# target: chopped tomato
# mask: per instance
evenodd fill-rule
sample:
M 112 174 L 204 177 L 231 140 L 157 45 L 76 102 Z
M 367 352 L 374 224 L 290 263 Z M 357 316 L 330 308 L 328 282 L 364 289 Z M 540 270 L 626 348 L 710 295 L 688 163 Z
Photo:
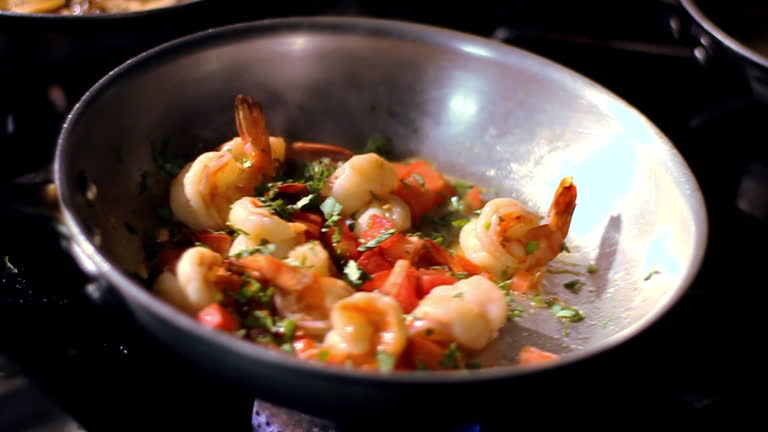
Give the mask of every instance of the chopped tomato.
M 418 273 L 411 265 L 410 261 L 402 259 L 396 262 L 387 279 L 379 291 L 385 294 L 392 296 L 400 305 L 405 313 L 409 313 L 415 308 L 418 303 L 419 299 L 417 295 Z
M 518 293 L 523 294 L 527 293 L 536 289 L 541 281 L 544 272 L 538 271 L 534 271 L 533 273 L 526 271 L 517 272 L 512 279 L 510 285 L 510 289 Z
M 475 186 L 466 194 L 465 199 L 471 210 L 477 210 L 482 208 L 483 206 L 480 189 L 476 186 Z
M 384 285 L 387 281 L 390 275 L 391 270 L 386 270 L 374 274 L 361 286 L 361 290 L 370 292 L 376 290 L 380 290 Z
M 418 225 L 424 215 L 431 212 L 444 203 L 449 197 L 455 193 L 455 189 L 452 184 L 446 181 L 442 174 L 424 160 L 417 160 L 407 164 L 400 164 L 395 167 L 398 172 L 401 181 L 395 191 L 396 195 L 406 202 L 411 211 L 411 215 L 414 225 Z
M 378 248 L 383 256 L 392 262 L 402 259 L 408 260 L 412 262 L 416 261 L 419 255 L 423 245 L 423 240 L 415 236 L 408 237 L 398 233 L 385 240 Z
M 372 275 L 386 270 L 390 270 L 393 266 L 392 262 L 383 256 L 379 248 L 375 248 L 370 250 L 369 250 L 362 253 L 357 261 L 358 266 L 370 275 Z
M 551 353 L 535 347 L 529 345 L 525 345 L 520 351 L 518 357 L 518 363 L 522 365 L 523 364 L 530 364 L 555 360 L 560 358 L 557 354 Z
M 320 239 L 321 231 L 324 221 L 323 217 L 321 214 L 314 212 L 309 212 L 299 211 L 291 214 L 291 217 L 294 222 L 303 224 L 306 228 L 305 235 L 308 240 L 316 240 Z
M 200 310 L 197 315 L 197 320 L 208 327 L 230 332 L 236 330 L 239 326 L 239 320 L 230 310 L 217 303 L 213 303 Z
M 409 340 L 406 350 L 406 355 L 413 368 L 426 368 L 432 370 L 442 369 L 440 364 L 445 354 L 445 347 L 436 342 L 431 340 L 425 336 L 417 334 L 412 336 Z
M 435 287 L 443 285 L 452 285 L 457 282 L 457 279 L 446 270 L 438 269 L 419 269 L 421 293 L 421 297 L 426 296 Z
M 299 359 L 308 360 L 315 359 L 320 349 L 313 339 L 309 338 L 302 338 L 296 339 L 293 343 L 293 347 L 296 355 Z
M 418 266 L 421 267 L 444 266 L 449 267 L 453 261 L 453 259 L 449 251 L 437 244 L 434 240 L 428 238 L 423 240 L 424 242 L 423 250 L 418 259 Z
M 453 255 L 452 260 L 450 266 L 453 271 L 459 273 L 467 273 L 470 275 L 474 275 L 483 274 L 483 270 L 463 255 L 459 253 Z
M 321 234 L 321 240 L 326 248 L 332 251 L 343 258 L 356 260 L 359 256 L 358 247 L 358 241 L 355 235 L 351 231 L 345 222 L 340 222 L 338 225 L 330 228 Z M 339 228 L 341 226 L 341 231 L 339 235 L 339 242 L 334 242 L 333 240 L 334 234 Z
M 377 214 L 372 214 L 368 222 L 368 225 L 362 233 L 361 232 L 360 239 L 362 244 L 366 244 L 375 239 L 388 230 L 396 228 L 394 222 L 387 218 Z
M 196 241 L 205 245 L 215 252 L 222 254 L 228 254 L 233 240 L 230 235 L 222 233 L 215 233 L 208 231 L 200 231 L 194 234 Z

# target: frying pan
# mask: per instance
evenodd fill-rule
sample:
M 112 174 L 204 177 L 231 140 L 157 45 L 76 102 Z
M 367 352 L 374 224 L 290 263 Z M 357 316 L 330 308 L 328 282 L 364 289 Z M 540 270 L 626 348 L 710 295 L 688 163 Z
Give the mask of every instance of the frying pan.
M 680 0 L 681 4 L 695 24 L 692 29 L 693 36 L 698 39 L 697 56 L 701 58 L 723 58 L 723 63 L 733 63 L 747 79 L 755 95 L 763 100 L 768 100 L 768 30 L 765 25 L 768 14 L 768 7 L 763 0 L 741 0 L 734 2 L 725 2 L 714 0 Z
M 508 405 L 510 389 L 528 389 L 516 406 L 540 409 L 542 398 L 552 397 L 545 380 L 573 379 L 586 386 L 593 377 L 576 374 L 577 367 L 634 337 L 663 315 L 679 299 L 696 274 L 705 250 L 707 223 L 702 195 L 688 166 L 665 136 L 642 114 L 594 82 L 536 55 L 490 40 L 423 25 L 375 19 L 326 17 L 278 19 L 235 25 L 185 37 L 142 54 L 110 73 L 88 92 L 69 115 L 60 134 L 55 157 L 55 177 L 70 250 L 85 272 L 117 293 L 140 323 L 186 358 L 272 402 L 328 418 L 351 417 L 381 422 L 444 417 L 424 414 L 438 412 L 471 417 Z M 572 251 L 555 261 L 545 289 L 581 309 L 586 319 L 572 325 L 553 318 L 550 309 L 528 308 L 522 318 L 510 322 L 496 344 L 487 350 L 502 366 L 470 371 L 369 373 L 302 362 L 202 326 L 153 295 L 140 275 L 144 260 L 141 237 L 159 223 L 156 208 L 168 205 L 168 178 L 153 165 L 153 153 L 164 140 L 172 157 L 188 159 L 234 136 L 233 99 L 238 92 L 251 95 L 263 105 L 271 133 L 297 139 L 328 142 L 360 150 L 370 135 L 382 133 L 391 137 L 397 157 L 425 156 L 444 172 L 520 200 L 543 214 L 561 177 L 573 175 L 581 193 L 567 243 Z M 524 342 L 564 355 L 562 362 L 515 367 L 515 353 Z M 587 284 L 578 295 L 563 289 L 562 284 L 576 276 Z M 588 263 L 598 266 L 596 274 L 583 273 Z M 148 191 L 139 186 L 145 176 Z

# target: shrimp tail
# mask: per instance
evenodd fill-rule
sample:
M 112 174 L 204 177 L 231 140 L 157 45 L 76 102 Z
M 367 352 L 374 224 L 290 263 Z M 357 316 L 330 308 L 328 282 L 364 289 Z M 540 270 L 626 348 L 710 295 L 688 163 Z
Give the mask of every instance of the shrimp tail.
M 253 172 L 262 172 L 264 176 L 263 180 L 271 178 L 274 175 L 276 167 L 273 160 L 266 120 L 262 107 L 249 96 L 238 94 L 235 100 L 235 118 L 238 132 L 240 137 L 245 143 L 245 150 L 248 156 L 248 159 L 255 168 Z
M 576 186 L 573 182 L 573 177 L 564 177 L 561 181 L 554 195 L 548 214 L 548 223 L 552 228 L 561 233 L 564 239 L 568 234 L 572 217 L 576 206 L 577 190 Z

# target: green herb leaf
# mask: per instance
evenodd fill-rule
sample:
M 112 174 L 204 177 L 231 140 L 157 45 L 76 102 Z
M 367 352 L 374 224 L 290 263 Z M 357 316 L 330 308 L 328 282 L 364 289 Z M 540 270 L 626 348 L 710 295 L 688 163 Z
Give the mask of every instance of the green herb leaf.
M 367 243 L 358 247 L 358 251 L 365 251 L 374 248 L 378 246 L 383 242 L 398 232 L 396 228 L 392 228 L 383 232 L 375 238 Z
M 563 252 L 570 253 L 571 251 L 568 246 L 564 243 L 563 244 L 561 251 Z
M 581 288 L 584 284 L 585 283 L 580 280 L 576 279 L 574 279 L 563 284 L 564 287 L 570 291 L 577 293 L 579 292 Z
M 452 223 L 451 223 L 453 227 L 460 228 L 464 227 L 466 224 L 470 222 L 470 220 L 468 219 L 459 219 L 452 221 Z
M 377 350 L 376 355 L 376 359 L 379 370 L 383 372 L 389 372 L 393 370 L 395 365 L 396 361 L 395 357 L 391 354 L 385 351 L 381 350 Z
M 319 352 L 318 352 L 316 356 L 316 359 L 319 361 L 323 362 L 327 361 L 328 358 L 330 353 L 328 350 L 323 350 Z
M 539 242 L 534 240 L 527 243 L 525 246 L 526 253 L 529 255 L 535 253 L 539 246 Z
M 376 153 L 383 157 L 387 159 L 391 158 L 393 151 L 391 140 L 387 135 L 377 134 L 372 136 L 368 139 L 363 151 L 365 153 Z
M 474 186 L 463 181 L 459 180 L 458 180 L 453 183 L 453 184 L 458 194 L 458 195 L 462 196 L 466 195 L 468 191 L 474 187 Z
M 253 255 L 257 254 L 262 255 L 266 255 L 271 256 L 275 251 L 277 247 L 275 244 L 269 243 L 263 243 L 266 240 L 262 241 L 262 245 L 251 248 L 241 250 L 231 255 L 231 257 L 238 258 L 242 258 Z
M 318 195 L 313 193 L 313 194 L 308 195 L 303 197 L 293 205 L 289 206 L 291 212 L 297 211 L 299 210 L 310 203 L 313 199 L 317 197 Z
M 209 246 L 203 243 L 199 242 L 195 242 L 194 245 L 196 247 L 202 247 L 208 249 L 212 249 Z
M 363 282 L 367 279 L 367 275 L 358 265 L 354 260 L 349 260 L 346 265 L 343 272 L 350 284 L 357 288 L 361 286 Z
M 244 236 L 249 237 L 250 235 L 248 232 L 242 229 L 237 227 L 232 223 L 230 221 L 226 221 L 226 226 L 233 231 L 234 231 L 235 234 Z
M 598 267 L 596 265 L 592 264 L 589 264 L 587 268 L 587 273 L 592 274 L 596 273 L 598 271 Z
M 463 296 L 463 292 L 459 292 L 455 293 L 452 297 L 457 298 L 462 298 Z
M 238 161 L 242 167 L 243 168 L 250 168 L 253 164 L 253 162 L 247 157 L 249 156 L 245 156 L 240 160 Z
M 341 219 L 340 213 L 342 209 L 342 205 L 337 202 L 331 195 L 320 205 L 320 209 L 326 219 L 325 227 L 330 227 L 336 224 L 337 221 Z
M 652 271 L 642 280 L 646 281 L 650 280 L 654 275 L 662 273 L 660 272 L 662 271 L 654 270 Z
M 458 348 L 457 342 L 452 342 L 444 354 L 440 362 L 440 366 L 446 368 L 461 368 L 464 362 L 462 353 Z
M 293 342 L 295 335 L 297 324 L 294 320 L 289 319 L 285 319 L 282 323 L 283 331 L 283 339 L 284 343 L 289 344 Z
M 579 310 L 573 307 L 569 308 L 562 309 L 555 314 L 556 317 L 572 322 L 576 322 L 584 320 L 583 316 Z
M 420 175 L 416 173 L 412 173 L 411 176 L 413 178 L 420 184 L 423 189 L 426 185 L 425 179 Z

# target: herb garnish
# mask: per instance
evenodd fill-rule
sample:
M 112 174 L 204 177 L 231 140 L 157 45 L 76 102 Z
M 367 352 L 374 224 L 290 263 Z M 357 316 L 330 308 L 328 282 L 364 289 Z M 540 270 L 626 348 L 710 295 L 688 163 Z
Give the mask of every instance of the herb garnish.
M 392 236 L 397 233 L 397 228 L 392 228 L 386 230 L 373 239 L 367 243 L 358 247 L 358 251 L 362 252 L 376 247 Z
M 587 273 L 592 274 L 596 273 L 598 271 L 598 267 L 596 265 L 592 264 L 589 264 L 587 268 Z
M 424 188 L 426 185 L 425 179 L 420 175 L 416 173 L 411 174 L 411 176 L 419 183 L 422 188 Z
M 646 281 L 650 280 L 654 275 L 662 273 L 660 272 L 662 271 L 654 270 L 652 271 L 642 280 Z
M 534 253 L 535 253 L 539 246 L 539 242 L 534 240 L 529 242 L 525 245 L 525 248 L 526 254 L 530 255 Z
M 387 159 L 391 158 L 393 151 L 391 140 L 387 135 L 377 134 L 372 136 L 368 139 L 363 151 L 363 153 L 375 153 Z
M 359 267 L 356 261 L 350 259 L 345 266 L 344 270 L 344 274 L 347 280 L 353 287 L 358 288 L 362 285 L 364 281 L 368 279 L 368 274 Z
M 576 279 L 563 283 L 563 286 L 570 291 L 576 293 L 578 293 L 583 285 L 584 285 L 584 282 L 578 279 Z
M 464 366 L 464 362 L 463 355 L 459 349 L 456 342 L 452 342 L 448 348 L 444 353 L 439 365 L 445 368 L 460 368 Z
M 242 235 L 248 237 L 251 235 L 246 231 L 242 229 L 237 227 L 232 223 L 229 221 L 227 221 L 226 224 L 227 227 L 234 232 L 235 235 L 232 237 L 236 237 L 236 235 Z
M 241 250 L 230 256 L 237 258 L 242 258 L 253 255 L 257 254 L 262 255 L 267 255 L 271 256 L 275 251 L 277 247 L 275 244 L 269 243 L 267 239 L 262 239 L 259 246 L 253 248 L 249 248 Z
M 376 359 L 379 370 L 383 372 L 388 372 L 394 369 L 395 363 L 396 362 L 395 357 L 391 354 L 385 351 L 381 350 L 377 350 L 376 355 Z

